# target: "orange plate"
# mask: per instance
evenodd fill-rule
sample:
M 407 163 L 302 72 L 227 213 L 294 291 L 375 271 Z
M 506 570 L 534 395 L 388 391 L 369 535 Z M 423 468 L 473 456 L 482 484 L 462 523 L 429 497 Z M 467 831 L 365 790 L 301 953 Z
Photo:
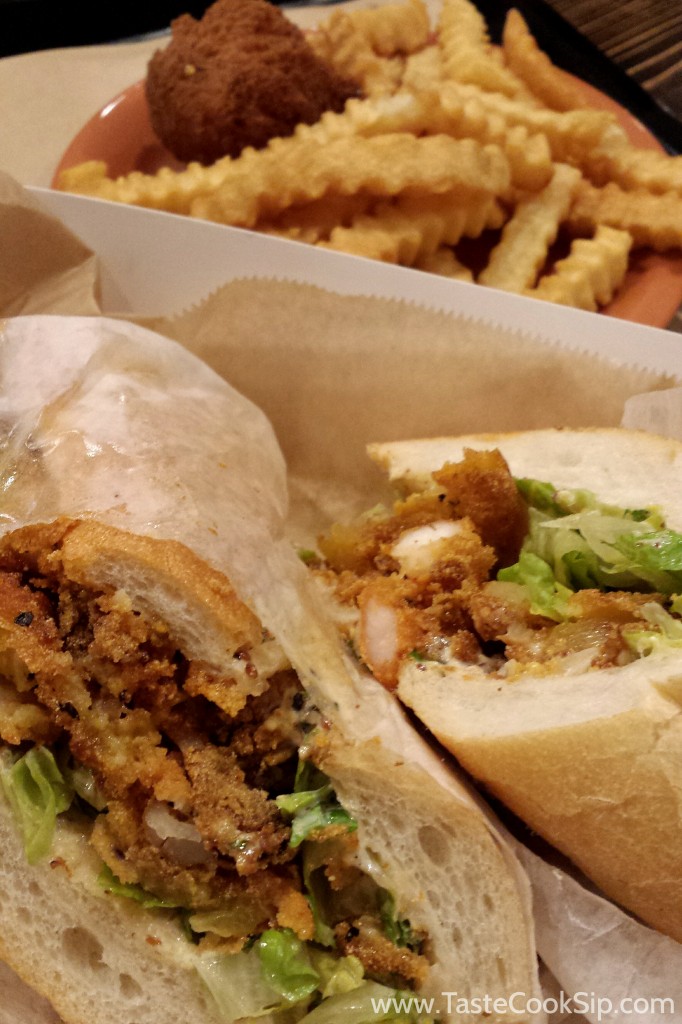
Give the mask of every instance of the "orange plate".
M 120 176 L 136 170 L 154 174 L 162 165 L 180 169 L 184 166 L 172 157 L 155 136 L 150 123 L 143 82 L 138 82 L 113 99 L 80 130 L 63 154 L 53 179 L 54 186 L 62 170 L 87 160 L 104 160 L 111 176 Z M 682 303 L 682 255 L 661 255 L 648 250 L 634 255 L 623 287 L 617 297 L 602 311 L 612 316 L 657 327 L 666 327 Z M 586 83 L 578 82 L 591 106 L 614 112 L 633 144 L 642 148 L 662 150 L 661 146 L 642 124 L 608 96 Z

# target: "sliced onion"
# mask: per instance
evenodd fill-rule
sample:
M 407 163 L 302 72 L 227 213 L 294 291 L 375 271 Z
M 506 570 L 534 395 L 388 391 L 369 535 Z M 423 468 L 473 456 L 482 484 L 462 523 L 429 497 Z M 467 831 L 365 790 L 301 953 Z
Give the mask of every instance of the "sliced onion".
M 155 842 L 170 859 L 184 866 L 189 866 L 207 863 L 212 859 L 209 851 L 205 849 L 201 835 L 194 824 L 179 819 L 172 813 L 170 805 L 157 801 L 151 801 L 144 814 L 145 825 L 151 834 L 150 838 Z

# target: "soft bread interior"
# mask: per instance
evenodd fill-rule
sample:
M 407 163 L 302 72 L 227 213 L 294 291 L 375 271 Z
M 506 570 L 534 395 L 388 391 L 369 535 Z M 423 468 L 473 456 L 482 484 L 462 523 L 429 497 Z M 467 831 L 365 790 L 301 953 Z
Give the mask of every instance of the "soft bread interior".
M 455 801 L 420 768 L 387 751 L 376 740 L 355 745 L 352 752 L 332 743 L 322 764 L 331 777 L 342 803 L 363 825 L 359 833 L 361 859 L 396 897 L 397 910 L 415 926 L 427 929 L 431 940 L 434 962 L 424 994 L 433 996 L 439 1009 L 448 1009 L 443 993 L 456 991 L 464 1000 L 488 994 L 505 1002 L 513 991 L 535 996 L 535 965 L 528 960 L 526 938 L 528 928 L 514 878 L 482 815 Z M 452 1017 L 462 1023 L 487 1019 L 484 1013 Z M 503 1012 L 496 1020 L 522 1022 L 531 1018 Z
M 202 1024 L 218 1024 L 219 1017 L 214 1013 L 196 972 L 181 961 L 182 948 L 189 945 L 176 926 L 124 899 L 92 895 L 87 888 L 73 882 L 68 873 L 77 866 L 64 866 L 54 859 L 29 867 L 8 804 L 0 797 L 0 843 L 3 853 L 0 869 L 0 899 L 2 903 L 2 932 L 0 936 L 0 955 L 28 985 L 50 1001 L 60 1015 L 71 1024 L 157 1024 L 161 1019 L 168 1024 L 185 1024 L 189 1020 Z

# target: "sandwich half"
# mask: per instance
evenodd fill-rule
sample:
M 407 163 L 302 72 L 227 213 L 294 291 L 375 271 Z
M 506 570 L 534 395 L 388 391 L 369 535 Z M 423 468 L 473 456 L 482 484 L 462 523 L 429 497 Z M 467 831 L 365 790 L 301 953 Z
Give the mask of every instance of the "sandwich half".
M 323 614 L 307 570 L 284 536 L 285 468 L 271 428 L 260 411 L 179 346 L 140 328 L 107 319 L 35 317 L 4 322 L 0 336 L 3 507 L 0 522 L 0 834 L 2 838 L 0 956 L 70 1024 L 144 1024 L 265 1019 L 331 1024 L 393 1019 L 483 1021 L 488 1000 L 497 999 L 499 1021 L 531 1020 L 518 993 L 537 995 L 536 961 L 527 879 L 473 793 L 414 732 L 391 696 L 367 674 L 359 673 Z
M 334 592 L 344 613 L 344 629 L 358 656 L 416 715 L 479 783 L 576 864 L 607 895 L 654 928 L 682 942 L 682 446 L 676 441 L 631 430 L 544 430 L 506 435 L 481 435 L 372 445 L 369 452 L 400 492 L 393 508 L 374 508 L 355 523 L 335 526 L 320 542 L 325 561 L 317 574 Z

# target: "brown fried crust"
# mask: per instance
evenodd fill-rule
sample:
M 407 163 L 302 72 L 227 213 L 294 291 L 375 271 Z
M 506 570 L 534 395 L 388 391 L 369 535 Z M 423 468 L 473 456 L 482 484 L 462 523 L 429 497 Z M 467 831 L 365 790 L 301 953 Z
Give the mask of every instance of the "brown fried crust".
M 198 22 L 188 13 L 172 21 L 172 38 L 167 48 L 155 52 L 148 65 L 146 92 L 153 128 L 166 147 L 179 159 L 209 164 L 226 155 L 235 157 L 247 146 L 261 148 L 273 137 L 290 135 L 298 123 L 314 123 L 325 110 L 341 111 L 348 97 L 357 93 L 357 86 L 343 79 L 314 53 L 301 31 L 267 0 L 217 0 Z

